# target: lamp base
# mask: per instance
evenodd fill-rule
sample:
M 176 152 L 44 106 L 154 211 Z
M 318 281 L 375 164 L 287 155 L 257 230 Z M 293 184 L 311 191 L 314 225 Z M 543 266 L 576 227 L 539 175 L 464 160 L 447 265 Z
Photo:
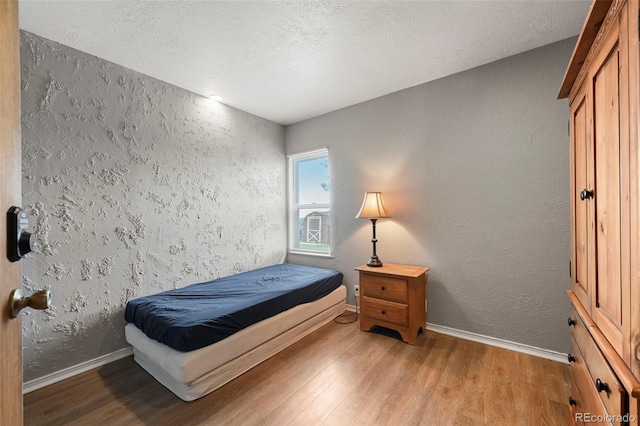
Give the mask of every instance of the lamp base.
M 384 265 L 376 255 L 373 255 L 369 260 L 367 263 L 367 266 L 372 267 L 381 267 Z

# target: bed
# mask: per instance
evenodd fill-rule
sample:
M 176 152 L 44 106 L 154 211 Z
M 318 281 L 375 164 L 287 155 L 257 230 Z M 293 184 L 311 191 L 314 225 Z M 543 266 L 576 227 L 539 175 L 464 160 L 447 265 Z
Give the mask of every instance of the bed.
M 126 340 L 133 346 L 134 360 L 162 384 L 183 400 L 191 401 L 210 393 L 343 313 L 345 309 L 346 291 L 342 283 L 342 273 L 333 270 L 292 264 L 280 264 L 128 301 L 125 313 L 126 324 L 125 331 Z

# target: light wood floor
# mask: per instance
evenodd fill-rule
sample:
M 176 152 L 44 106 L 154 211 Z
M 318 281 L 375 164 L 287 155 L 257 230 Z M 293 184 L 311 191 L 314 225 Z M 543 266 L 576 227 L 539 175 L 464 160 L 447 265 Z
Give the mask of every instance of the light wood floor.
M 532 425 L 567 425 L 568 365 L 430 332 L 419 336 L 417 347 L 403 343 L 395 332 L 382 329 L 369 333 L 361 332 L 357 324 L 341 325 L 332 322 L 218 390 L 194 402 L 185 403 L 159 384 L 129 357 L 25 395 L 24 400 L 25 425 L 247 425 Z

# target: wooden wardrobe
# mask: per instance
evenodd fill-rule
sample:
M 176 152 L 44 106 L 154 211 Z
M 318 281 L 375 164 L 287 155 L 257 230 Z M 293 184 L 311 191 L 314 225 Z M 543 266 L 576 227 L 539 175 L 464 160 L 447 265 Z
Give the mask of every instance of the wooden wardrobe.
M 568 402 L 571 424 L 638 424 L 640 389 L 640 254 L 638 178 L 638 156 L 639 12 L 638 0 L 597 1 L 593 3 L 575 48 L 560 91 L 559 98 L 568 97 L 571 115 L 569 126 L 570 138 L 571 242 L 572 254 L 570 268 L 572 287 L 567 293 L 573 305 L 567 324 L 571 329 L 571 350 L 569 357 L 571 376 L 571 387 Z

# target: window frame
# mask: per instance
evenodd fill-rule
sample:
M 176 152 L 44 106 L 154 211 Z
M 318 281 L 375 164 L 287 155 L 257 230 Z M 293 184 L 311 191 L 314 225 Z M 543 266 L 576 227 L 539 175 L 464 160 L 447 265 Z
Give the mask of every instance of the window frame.
M 326 158 L 328 163 L 329 171 L 329 178 L 331 181 L 331 165 L 328 149 L 325 148 L 317 150 L 288 155 L 288 219 L 288 253 L 295 254 L 325 257 L 332 257 L 332 243 L 333 239 L 332 224 L 331 203 L 332 195 L 329 193 L 329 203 L 324 203 L 302 204 L 298 203 L 299 193 L 297 186 L 298 178 L 298 169 L 297 164 L 302 161 Z M 299 210 L 325 210 L 329 211 L 328 220 L 329 231 L 328 232 L 329 242 L 327 251 L 310 250 L 298 247 L 300 243 L 299 228 Z M 331 183 L 329 182 L 329 191 L 331 191 Z

